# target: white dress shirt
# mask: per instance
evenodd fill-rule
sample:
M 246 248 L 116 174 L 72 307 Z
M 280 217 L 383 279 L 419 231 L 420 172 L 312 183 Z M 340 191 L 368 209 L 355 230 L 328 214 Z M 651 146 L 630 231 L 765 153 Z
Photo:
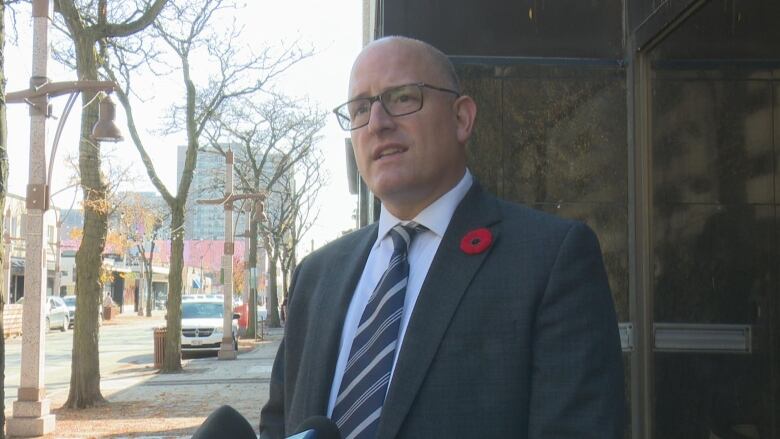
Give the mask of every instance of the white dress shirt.
M 417 233 L 408 252 L 408 260 L 410 268 L 406 291 L 403 313 L 400 324 L 399 340 L 393 363 L 393 373 L 409 321 L 422 285 L 443 236 L 457 207 L 472 185 L 473 179 L 468 169 L 458 184 L 418 214 L 412 221 L 424 226 L 429 230 Z M 370 296 L 387 267 L 393 252 L 393 242 L 387 232 L 399 223 L 408 223 L 395 217 L 382 204 L 378 228 L 378 237 L 371 249 L 365 266 L 347 311 L 341 337 L 340 348 L 330 395 L 327 414 L 331 415 L 336 401 L 356 330 L 367 302 Z

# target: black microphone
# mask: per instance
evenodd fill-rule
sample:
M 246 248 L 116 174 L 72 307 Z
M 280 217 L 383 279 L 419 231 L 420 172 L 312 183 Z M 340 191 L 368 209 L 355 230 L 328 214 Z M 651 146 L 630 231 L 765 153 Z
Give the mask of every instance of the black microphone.
M 248 421 L 238 412 L 229 405 L 223 405 L 210 414 L 193 435 L 191 439 L 219 439 L 223 438 L 246 439 L 257 439 L 257 435 Z
M 286 439 L 342 439 L 341 434 L 335 423 L 330 419 L 324 416 L 313 416 L 303 421 L 297 429 L 298 433 Z

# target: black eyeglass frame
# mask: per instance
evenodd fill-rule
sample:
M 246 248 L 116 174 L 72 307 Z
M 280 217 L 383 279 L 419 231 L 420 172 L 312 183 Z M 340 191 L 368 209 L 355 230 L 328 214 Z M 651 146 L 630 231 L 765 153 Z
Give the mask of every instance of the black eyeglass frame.
M 370 111 L 365 123 L 357 126 L 351 126 L 351 118 L 347 115 L 343 114 L 339 110 L 346 108 L 351 103 L 363 100 L 368 100 L 370 109 L 375 102 L 379 101 L 386 113 L 392 117 L 399 117 L 415 113 L 421 110 L 424 105 L 424 94 L 421 89 L 426 88 L 438 91 L 454 94 L 456 99 L 462 96 L 460 92 L 454 90 L 436 86 L 421 82 L 415 83 L 404 84 L 389 88 L 379 94 L 374 96 L 354 98 L 334 108 L 332 111 L 336 116 L 341 128 L 346 131 L 352 131 L 366 126 L 370 121 Z M 381 96 L 391 91 L 409 86 L 417 86 L 420 90 L 420 106 L 415 110 L 408 112 L 398 114 L 394 114 L 389 111 Z M 350 126 L 345 127 L 345 123 Z

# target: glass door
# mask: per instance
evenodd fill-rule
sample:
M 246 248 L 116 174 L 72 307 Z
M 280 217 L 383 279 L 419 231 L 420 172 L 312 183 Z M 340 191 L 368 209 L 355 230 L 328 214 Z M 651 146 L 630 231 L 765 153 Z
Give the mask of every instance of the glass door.
M 779 423 L 780 409 L 780 318 L 778 281 L 780 270 L 780 98 L 780 47 L 776 19 L 780 14 L 780 2 L 709 1 L 649 53 L 651 69 L 651 156 L 650 177 L 652 193 L 651 226 L 653 321 L 653 431 L 656 439 L 767 439 L 780 437 Z

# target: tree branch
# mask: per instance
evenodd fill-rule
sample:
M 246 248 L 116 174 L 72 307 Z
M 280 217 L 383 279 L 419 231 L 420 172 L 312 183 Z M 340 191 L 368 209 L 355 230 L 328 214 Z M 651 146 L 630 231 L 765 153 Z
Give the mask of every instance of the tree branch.
M 118 24 L 105 23 L 101 24 L 99 21 L 97 28 L 102 30 L 98 32 L 101 38 L 112 38 L 129 36 L 136 33 L 152 24 L 169 0 L 155 0 L 143 13 L 139 18 L 131 22 Z

